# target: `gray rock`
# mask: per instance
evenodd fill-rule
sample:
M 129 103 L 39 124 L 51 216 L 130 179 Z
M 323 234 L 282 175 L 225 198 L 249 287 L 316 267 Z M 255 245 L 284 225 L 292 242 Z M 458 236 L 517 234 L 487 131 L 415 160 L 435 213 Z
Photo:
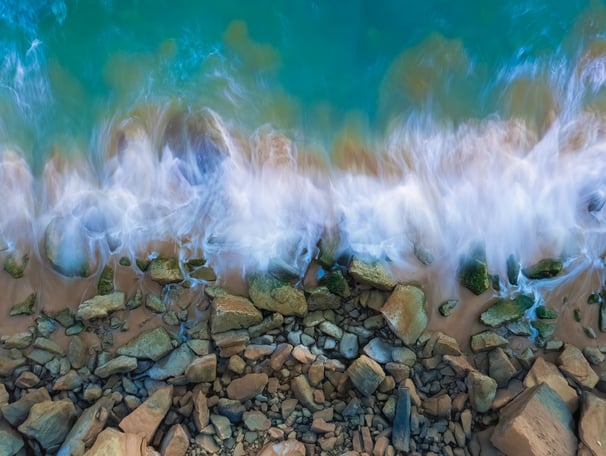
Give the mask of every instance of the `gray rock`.
M 480 413 L 484 413 L 489 410 L 496 394 L 497 386 L 497 382 L 493 379 L 476 371 L 470 371 L 466 380 L 468 388 L 470 402 L 473 409 Z
M 313 395 L 313 391 L 305 375 L 299 375 L 292 379 L 291 384 L 291 389 L 294 395 L 299 401 L 303 406 L 314 412 L 321 410 L 321 406 L 315 402 Z
M 119 426 L 125 433 L 140 434 L 144 437 L 146 442 L 149 442 L 155 433 L 159 425 L 163 420 L 172 404 L 173 390 L 173 386 L 165 386 L 158 389 L 136 409 L 119 422 Z
M 17 349 L 24 349 L 28 347 L 32 344 L 33 340 L 33 335 L 31 331 L 27 331 L 8 336 L 2 336 L 0 339 L 5 348 L 10 349 L 14 348 Z
M 185 375 L 188 382 L 193 383 L 211 382 L 215 380 L 217 368 L 217 357 L 214 353 L 197 358 L 196 358 L 188 365 L 185 371 Z
M 182 344 L 166 356 L 158 361 L 147 371 L 147 375 L 154 380 L 164 380 L 173 377 L 181 376 L 194 359 L 194 354 L 187 344 Z
M 63 444 L 59 450 L 56 456 L 72 456 L 79 453 L 76 452 L 82 443 L 85 447 L 90 447 L 94 442 L 98 435 L 104 428 L 110 412 L 114 404 L 112 397 L 103 397 L 93 405 L 82 412 L 66 437 Z
M 249 278 L 249 291 L 250 297 L 256 307 L 258 308 L 280 313 L 285 316 L 293 315 L 302 317 L 308 312 L 307 303 L 303 291 L 296 289 L 289 284 L 281 281 L 269 275 L 254 275 Z
M 232 429 L 230 421 L 225 417 L 220 415 L 212 414 L 210 416 L 210 420 L 213 425 L 215 429 L 215 433 L 220 440 L 225 440 L 229 439 L 232 435 Z
M 78 389 L 83 384 L 83 380 L 81 376 L 74 370 L 70 370 L 68 373 L 56 379 L 52 387 L 53 391 L 72 391 Z
M 388 291 L 392 290 L 396 285 L 396 283 L 388 270 L 379 261 L 370 262 L 366 262 L 354 257 L 349 266 L 349 273 L 354 280 L 359 283 L 371 286 L 378 289 Z
M 0 420 L 0 454 L 8 456 L 13 456 L 18 454 L 24 447 L 24 443 L 22 437 L 15 431 L 4 421 Z
M 178 258 L 170 257 L 158 257 L 151 260 L 149 267 L 150 276 L 152 280 L 162 285 L 180 282 L 184 280 L 183 274 L 180 268 Z
M 346 371 L 352 383 L 363 395 L 368 396 L 373 394 L 384 379 L 386 375 L 380 365 L 370 358 L 364 355 L 362 355 L 352 363 Z
M 339 346 L 339 350 L 342 356 L 347 359 L 354 359 L 358 354 L 358 348 L 359 350 L 358 342 L 358 338 L 355 334 L 349 333 L 344 333 L 340 341 Z
M 325 334 L 334 338 L 340 340 L 343 335 L 343 330 L 333 323 L 329 321 L 322 321 L 319 325 L 319 329 Z
M 22 423 L 27 417 L 30 411 L 31 407 L 35 404 L 47 401 L 50 401 L 50 396 L 48 392 L 45 388 L 40 388 L 35 390 L 31 390 L 25 394 L 18 400 L 9 404 L 4 405 L 0 410 L 5 419 L 14 427 L 16 427 Z
M 591 451 L 593 455 L 600 455 L 604 453 L 603 440 L 606 433 L 606 401 L 589 392 L 584 392 L 583 401 L 578 429 L 580 438 L 587 448 Z
M 506 387 L 508 383 L 518 371 L 502 348 L 496 348 L 490 352 L 488 357 L 489 365 L 489 374 L 497 383 L 498 387 Z
M 108 295 L 98 295 L 81 303 L 77 311 L 77 317 L 83 320 L 88 320 L 107 317 L 111 313 L 116 311 L 125 309 L 125 294 L 122 292 L 116 292 Z
M 367 345 L 363 347 L 363 352 L 369 357 L 379 363 L 384 364 L 392 361 L 392 353 L 394 349 L 393 345 L 386 340 L 378 337 L 370 340 Z M 414 357 L 416 360 L 416 355 Z
M 95 371 L 95 375 L 101 378 L 106 378 L 112 376 L 110 375 L 125 373 L 135 370 L 137 367 L 137 358 L 129 356 L 121 355 L 109 361 L 98 367 Z
M 166 312 L 167 308 L 166 304 L 161 297 L 153 293 L 149 293 L 146 297 L 145 302 L 145 307 L 153 312 L 158 313 L 162 313 Z
M 560 355 L 557 361 L 558 365 L 563 372 L 584 388 L 591 389 L 598 383 L 599 377 L 591 367 L 579 349 L 570 344 L 566 344 L 564 351 Z
M 265 415 L 265 414 L 259 411 L 251 411 L 243 413 L 243 421 L 245 426 L 251 431 L 267 431 L 271 426 L 271 421 Z
M 392 442 L 395 449 L 407 453 L 410 451 L 411 426 L 411 402 L 410 393 L 407 388 L 399 388 L 398 393 L 398 397 L 393 421 Z
M 382 308 L 381 312 L 393 332 L 397 336 L 407 345 L 413 345 L 425 329 L 428 323 L 428 318 L 425 307 L 425 295 L 422 289 L 416 286 L 410 285 L 397 285 L 385 304 Z
M 77 413 L 75 407 L 69 399 L 54 401 L 44 401 L 33 405 L 27 418 L 18 428 L 19 432 L 30 438 L 37 440 L 43 448 L 51 452 L 56 451 L 60 446 L 76 418 Z
M 173 348 L 171 338 L 167 331 L 163 327 L 148 330 L 143 332 L 121 347 L 117 349 L 117 354 L 122 355 L 131 356 L 140 359 L 150 359 L 154 361 L 158 360 L 170 352 Z

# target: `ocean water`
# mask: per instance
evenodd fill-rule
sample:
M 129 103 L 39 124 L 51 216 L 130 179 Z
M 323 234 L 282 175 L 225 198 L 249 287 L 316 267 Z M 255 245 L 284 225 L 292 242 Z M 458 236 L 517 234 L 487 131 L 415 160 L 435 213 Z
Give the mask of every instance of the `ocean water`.
M 40 257 L 47 224 L 59 218 L 66 233 L 84 237 L 101 264 L 114 257 L 155 255 L 151 243 L 169 240 L 183 260 L 203 255 L 218 272 L 263 270 L 278 260 L 294 267 L 301 276 L 317 254 L 320 239 L 335 253 L 382 259 L 407 281 L 426 276 L 427 266 L 443 283 L 445 297 L 456 293 L 456 271 L 461 255 L 479 242 L 484 243 L 490 268 L 505 277 L 506 259 L 512 253 L 525 265 L 546 256 L 563 257 L 568 279 L 586 269 L 602 277 L 605 238 L 606 164 L 606 7 L 602 2 L 537 0 L 496 2 L 430 0 L 422 2 L 380 0 L 340 2 L 261 0 L 257 1 L 117 0 L 2 0 L 0 8 L 0 228 L 8 249 L 27 248 Z M 421 249 L 433 258 L 433 266 L 424 265 L 414 253 Z

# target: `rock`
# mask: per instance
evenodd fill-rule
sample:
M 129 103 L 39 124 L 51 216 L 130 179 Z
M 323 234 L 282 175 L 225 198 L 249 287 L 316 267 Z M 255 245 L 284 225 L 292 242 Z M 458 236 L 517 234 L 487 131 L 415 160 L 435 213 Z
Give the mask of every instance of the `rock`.
M 109 413 L 113 407 L 114 401 L 109 397 L 102 397 L 93 405 L 82 412 L 66 437 L 63 444 L 59 450 L 56 456 L 71 456 L 79 453 L 76 451 L 82 443 L 86 447 L 90 447 L 105 426 Z
M 507 259 L 507 275 L 510 285 L 517 285 L 520 272 L 520 264 L 516 258 L 512 253 Z
M 72 391 L 78 389 L 83 383 L 83 379 L 75 370 L 71 370 L 66 374 L 57 378 L 52 387 L 53 391 Z
M 170 352 L 173 348 L 170 335 L 164 328 L 159 327 L 150 330 L 146 330 L 121 347 L 117 349 L 117 354 L 122 355 L 131 356 L 140 359 L 150 359 L 154 361 L 158 360 Z
M 91 320 L 97 318 L 102 318 L 106 317 L 111 313 L 116 311 L 125 309 L 125 294 L 122 292 L 116 292 L 106 295 L 98 295 L 81 303 L 77 311 L 77 317 L 83 320 Z
M 535 310 L 536 317 L 540 319 L 557 319 L 558 317 L 558 312 L 552 309 L 550 309 L 544 306 L 538 306 Z
M 241 378 L 232 380 L 232 382 L 227 386 L 226 390 L 228 398 L 233 400 L 244 401 L 252 399 L 263 391 L 269 380 L 267 374 L 261 373 L 250 373 Z
M 136 409 L 120 421 L 119 426 L 125 433 L 141 434 L 146 442 L 150 442 L 158 427 L 164 418 L 172 404 L 173 386 L 166 386 L 158 389 L 152 394 Z
M 249 412 L 244 412 L 243 417 L 243 421 L 246 427 L 251 431 L 267 431 L 271 426 L 271 422 L 262 412 L 258 411 L 251 411 Z
M 472 251 L 461 259 L 458 274 L 460 284 L 469 290 L 475 295 L 479 295 L 488 290 L 490 283 L 484 247 L 485 246 L 479 245 L 473 247 Z
M 363 352 L 369 357 L 375 361 L 383 364 L 397 360 L 392 359 L 392 353 L 394 349 L 393 345 L 386 340 L 381 338 L 376 337 L 370 340 L 367 345 L 363 347 Z M 416 360 L 416 355 L 412 352 L 415 360 Z M 401 359 L 396 361 L 404 363 Z
M 265 445 L 257 455 L 258 456 L 305 456 L 306 452 L 305 445 L 297 440 L 287 440 L 282 442 L 269 443 Z
M 318 326 L 320 330 L 325 334 L 338 340 L 342 338 L 343 334 L 343 330 L 333 323 L 329 321 L 322 321 Z
M 195 439 L 195 443 L 205 452 L 201 455 L 209 454 L 214 455 L 219 454 L 221 448 L 217 444 L 214 437 L 211 435 L 203 434 L 199 434 Z
M 132 371 L 137 368 L 137 359 L 133 357 L 121 355 L 109 361 L 98 367 L 95 371 L 95 375 L 101 378 L 106 378 L 111 376 L 111 375 L 124 373 Z
M 12 306 L 9 312 L 9 316 L 26 315 L 33 315 L 35 305 L 37 301 L 37 293 L 32 293 L 24 300 Z
M 71 337 L 68 347 L 68 352 L 67 356 L 69 361 L 71 365 L 74 369 L 79 369 L 83 367 L 87 362 L 89 358 L 88 347 L 82 338 L 76 335 Z
M 270 316 L 263 319 L 259 324 L 249 327 L 248 331 L 251 338 L 257 337 L 270 331 L 274 329 L 281 328 L 284 322 L 284 318 L 281 314 L 276 312 Z
M 440 314 L 445 317 L 450 316 L 459 303 L 459 301 L 455 299 L 450 299 L 440 304 L 439 309 L 438 309 Z
M 220 357 L 227 358 L 235 354 L 241 353 L 249 343 L 250 339 L 248 331 L 244 330 L 231 330 L 225 332 L 212 334 L 212 336 Z
M 529 388 L 541 383 L 545 383 L 553 389 L 562 399 L 568 406 L 571 413 L 576 412 L 578 405 L 578 397 L 575 389 L 570 386 L 558 368 L 553 364 L 547 361 L 542 357 L 538 357 L 534 362 L 531 368 L 524 379 L 524 387 Z
M 416 286 L 410 285 L 397 285 L 385 304 L 380 311 L 396 336 L 400 338 L 406 345 L 413 345 L 427 326 L 428 318 L 425 308 L 425 295 L 422 289 Z
M 443 393 L 436 396 L 434 396 L 423 401 L 423 406 L 425 413 L 435 418 L 445 418 L 450 419 L 452 404 L 451 397 L 447 394 Z
M 522 317 L 528 309 L 530 309 L 534 303 L 533 299 L 524 295 L 520 295 L 512 299 L 499 299 L 494 303 L 485 311 L 481 314 L 480 319 L 486 326 L 496 327 L 500 326 L 508 322 L 516 320 Z
M 194 383 L 211 382 L 215 380 L 217 368 L 217 357 L 214 353 L 194 359 L 186 369 L 185 374 L 186 378 L 189 383 Z
M 151 260 L 148 268 L 149 270 L 151 279 L 156 282 L 162 285 L 166 285 L 172 283 L 182 282 L 184 279 L 182 271 L 181 271 L 178 258 L 170 257 L 158 257 Z
M 14 251 L 9 254 L 6 258 L 4 265 L 4 270 L 15 279 L 22 278 L 25 270 L 29 261 L 29 254 L 18 251 Z
M 24 349 L 28 347 L 32 344 L 33 340 L 33 335 L 31 331 L 27 331 L 8 336 L 1 336 L 0 340 L 3 344 L 5 348 L 10 349 L 14 348 L 17 349 Z
M 76 418 L 77 413 L 75 407 L 69 399 L 54 401 L 45 401 L 37 403 L 32 406 L 27 419 L 18 427 L 19 432 L 30 438 L 37 440 L 42 447 L 50 452 L 55 452 L 66 436 Z
M 106 265 L 103 269 L 98 282 L 97 289 L 97 293 L 100 295 L 104 295 L 111 294 L 114 290 L 114 272 L 111 267 Z
M 586 359 L 593 365 L 599 365 L 603 363 L 606 358 L 604 354 L 596 347 L 584 347 L 582 351 Z
M 145 444 L 140 436 L 123 433 L 113 428 L 108 427 L 99 434 L 93 446 L 83 456 L 144 456 L 153 456 L 142 453 Z
M 606 300 L 600 303 L 599 316 L 599 328 L 601 332 L 606 332 Z
M 522 270 L 522 272 L 527 278 L 532 279 L 540 279 L 551 278 L 555 276 L 561 272 L 563 265 L 561 261 L 556 259 L 542 259 L 537 263 L 529 267 Z
M 319 285 L 324 286 L 331 292 L 343 298 L 349 297 L 351 293 L 348 283 L 340 269 L 334 269 L 325 273 L 319 280 Z
M 369 262 L 365 262 L 353 257 L 349 266 L 349 273 L 356 282 L 366 285 L 368 285 L 381 290 L 390 291 L 396 286 L 396 283 L 388 270 L 379 261 Z
M 261 322 L 263 319 L 261 312 L 246 298 L 232 295 L 218 296 L 214 299 L 211 308 L 211 314 L 210 321 L 212 333 L 217 333 L 235 329 L 248 328 Z
M 73 217 L 57 217 L 50 222 L 46 229 L 44 242 L 45 254 L 54 270 L 67 277 L 87 277 L 95 270 L 96 266 L 95 253 L 93 247 L 93 242 L 88 236 L 85 228 L 77 218 Z
M 517 370 L 505 352 L 502 348 L 496 348 L 490 352 L 488 357 L 489 365 L 489 376 L 493 378 L 501 388 L 506 387 L 508 383 L 517 372 Z
M 480 413 L 485 413 L 490 409 L 497 390 L 497 382 L 493 379 L 476 371 L 471 371 L 468 375 L 466 381 L 468 387 L 470 403 L 473 409 Z
M 599 377 L 591 367 L 579 349 L 570 344 L 566 344 L 564 350 L 558 358 L 557 363 L 561 370 L 584 388 L 591 389 L 598 383 Z
M 221 415 L 211 414 L 210 417 L 210 422 L 214 425 L 216 435 L 220 440 L 224 440 L 229 439 L 232 435 L 232 429 L 231 424 L 227 418 Z
M 203 266 L 198 268 L 194 271 L 189 274 L 190 278 L 207 282 L 212 282 L 216 281 L 217 277 L 215 271 L 211 268 L 207 266 Z
M 160 446 L 160 453 L 164 456 L 182 456 L 186 454 L 189 446 L 189 441 L 190 437 L 189 434 L 184 426 L 180 424 L 174 424 L 165 435 Z
M 310 349 L 303 345 L 298 345 L 293 348 L 291 353 L 293 358 L 303 364 L 310 364 L 315 361 L 316 357 L 310 350 Z
M 3 405 L 0 410 L 4 418 L 14 427 L 16 427 L 22 423 L 27 417 L 32 406 L 38 403 L 50 401 L 50 396 L 48 392 L 45 388 L 38 388 L 40 389 L 31 390 L 25 394 L 18 400 L 9 404 Z
M 578 429 L 581 441 L 591 450 L 593 455 L 600 455 L 604 454 L 604 437 L 606 434 L 606 401 L 586 391 L 583 396 L 582 406 Z
M 339 346 L 339 351 L 344 358 L 349 359 L 354 359 L 358 354 L 359 347 L 358 344 L 358 338 L 355 334 L 349 333 L 344 333 L 340 341 Z
M 493 331 L 487 330 L 480 333 L 476 334 L 471 337 L 471 349 L 476 353 L 487 351 L 489 351 L 495 348 L 500 347 L 506 346 L 508 344 L 508 340 Z
M 307 312 L 307 303 L 303 291 L 296 289 L 289 284 L 281 281 L 269 275 L 254 275 L 249 278 L 249 295 L 255 306 L 258 308 L 280 313 L 285 316 L 292 315 L 303 317 Z
M 4 421 L 0 420 L 0 454 L 7 456 L 13 456 L 18 454 L 24 447 L 24 443 L 22 437 L 7 424 Z
M 207 426 L 209 422 L 210 416 L 207 399 L 203 391 L 199 390 L 194 392 L 193 399 L 194 409 L 193 414 L 193 418 L 196 429 L 200 432 Z
M 308 309 L 309 311 L 324 310 L 330 310 L 328 309 L 337 310 L 341 305 L 341 299 L 339 295 L 334 294 L 325 286 L 319 286 L 309 291 L 309 295 L 307 299 Z
M 172 377 L 177 377 L 183 374 L 188 366 L 191 364 L 194 359 L 194 354 L 187 344 L 183 343 L 167 355 L 155 363 L 147 372 L 148 377 L 155 380 L 165 380 Z
M 536 320 L 531 323 L 531 326 L 537 331 L 539 336 L 543 339 L 546 339 L 552 337 L 555 331 L 556 327 L 556 322 L 554 321 Z
M 442 333 L 438 333 L 433 350 L 433 355 L 438 356 L 449 355 L 458 356 L 462 354 L 459 346 L 455 338 L 449 336 Z
M 304 375 L 299 375 L 292 379 L 291 384 L 291 389 L 295 397 L 305 407 L 314 412 L 321 410 L 321 407 L 315 402 L 312 389 L 307 379 Z
M 543 383 L 525 391 L 501 410 L 498 424 L 495 428 L 490 440 L 497 449 L 507 455 L 564 456 L 576 454 L 577 442 L 574 432 L 574 421 L 567 407 L 558 394 L 547 385 Z
M 394 448 L 407 454 L 410 450 L 411 426 L 411 398 L 408 388 L 399 388 L 398 395 L 393 423 L 392 437 L 392 441 Z
M 26 371 L 21 373 L 15 381 L 15 385 L 23 389 L 28 389 L 34 387 L 40 383 L 40 378 L 36 375 L 28 371 Z
M 167 307 L 165 302 L 163 301 L 161 297 L 154 293 L 150 293 L 146 296 L 145 303 L 145 307 L 153 312 L 158 313 L 163 313 L 167 311 Z
M 221 398 L 218 402 L 217 407 L 219 414 L 220 414 L 226 417 L 233 423 L 238 423 L 242 421 L 243 414 L 246 410 L 244 405 L 238 401 L 225 398 Z
M 350 365 L 346 372 L 354 386 L 365 396 L 369 396 L 373 394 L 385 377 L 385 374 L 380 365 L 370 358 L 363 354 Z

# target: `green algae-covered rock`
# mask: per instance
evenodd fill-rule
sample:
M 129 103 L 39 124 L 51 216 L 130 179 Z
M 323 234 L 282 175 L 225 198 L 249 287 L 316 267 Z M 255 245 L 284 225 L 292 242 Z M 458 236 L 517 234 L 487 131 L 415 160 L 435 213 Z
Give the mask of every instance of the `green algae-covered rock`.
M 321 277 L 319 281 L 319 285 L 325 286 L 331 292 L 341 297 L 345 298 L 350 296 L 351 292 L 348 283 L 340 269 L 333 269 L 335 270 L 328 271 Z
M 137 266 L 142 272 L 146 272 L 149 267 L 151 263 L 151 260 L 143 259 L 136 259 L 135 262 Z
M 547 308 L 544 306 L 538 306 L 535 310 L 537 318 L 545 320 L 545 319 L 549 320 L 550 319 L 556 319 L 558 318 L 558 314 L 555 310 Z
M 143 332 L 121 347 L 117 351 L 118 355 L 132 356 L 138 359 L 150 359 L 156 361 L 166 355 L 173 349 L 171 337 L 167 331 L 162 326 L 154 329 L 148 330 Z
M 541 338 L 546 339 L 552 337 L 555 331 L 556 327 L 556 322 L 553 320 L 536 320 L 531 323 L 532 327 L 536 329 L 538 333 Z
M 511 285 L 518 285 L 518 280 L 520 272 L 520 264 L 516 258 L 512 253 L 507 259 L 507 264 L 506 262 L 507 270 L 507 274 L 508 280 Z
M 307 298 L 308 308 L 309 311 L 324 310 L 332 309 L 333 310 L 338 309 L 341 305 L 341 298 L 335 294 L 331 293 L 327 286 L 320 286 L 310 290 Z
M 81 303 L 77 311 L 77 317 L 82 320 L 88 320 L 107 317 L 110 313 L 125 309 L 125 294 L 122 292 L 115 292 L 108 295 L 98 295 Z
M 534 302 L 532 298 L 524 295 L 520 295 L 512 299 L 500 299 L 490 306 L 486 311 L 481 314 L 480 319 L 486 325 L 493 327 L 498 327 L 508 322 L 516 320 L 522 317 L 527 310 L 531 308 Z
M 119 264 L 122 266 L 126 267 L 130 267 L 132 264 L 132 263 L 129 257 L 125 256 L 124 256 L 119 259 Z
M 106 265 L 103 269 L 98 282 L 97 289 L 99 295 L 106 295 L 112 293 L 114 290 L 114 272 L 111 267 Z
M 10 316 L 23 315 L 33 315 L 34 308 L 37 298 L 37 293 L 31 293 L 25 300 L 16 304 L 11 307 L 9 314 Z
M 524 268 L 522 271 L 525 276 L 530 279 L 540 279 L 551 278 L 557 275 L 562 270 L 563 266 L 561 261 L 557 259 L 543 259 L 537 263 L 527 268 Z
M 27 253 L 23 253 L 19 251 L 14 251 L 9 254 L 6 259 L 4 263 L 4 270 L 15 279 L 22 278 L 25 270 L 29 261 L 29 256 Z
M 252 301 L 257 308 L 280 313 L 285 316 L 292 315 L 301 317 L 305 315 L 308 309 L 306 300 L 303 291 L 295 288 L 289 284 L 279 280 L 268 274 L 254 274 L 249 279 L 249 294 Z
M 216 281 L 217 278 L 216 274 L 212 268 L 205 266 L 203 266 L 198 268 L 194 271 L 190 273 L 190 277 L 195 279 L 204 281 L 209 282 Z
M 459 302 L 458 300 L 454 299 L 450 299 L 440 304 L 439 309 L 438 309 L 440 314 L 445 317 L 449 316 L 454 310 L 458 304 Z
M 351 262 L 349 268 L 349 273 L 356 282 L 374 287 L 381 290 L 390 291 L 395 287 L 396 283 L 390 273 L 381 262 L 378 261 L 366 262 L 354 257 Z
M 425 329 L 428 323 L 428 318 L 425 306 L 425 293 L 420 287 L 412 285 L 397 285 L 385 304 L 380 310 L 389 326 L 396 336 L 407 345 L 413 345 Z
M 458 273 L 460 284 L 476 295 L 479 295 L 486 291 L 490 286 L 490 282 L 485 252 L 483 246 L 476 246 L 471 253 L 467 255 L 461 260 Z
M 173 283 L 182 282 L 184 278 L 180 267 L 178 258 L 172 257 L 158 257 L 151 260 L 149 267 L 151 279 L 156 282 L 162 285 Z

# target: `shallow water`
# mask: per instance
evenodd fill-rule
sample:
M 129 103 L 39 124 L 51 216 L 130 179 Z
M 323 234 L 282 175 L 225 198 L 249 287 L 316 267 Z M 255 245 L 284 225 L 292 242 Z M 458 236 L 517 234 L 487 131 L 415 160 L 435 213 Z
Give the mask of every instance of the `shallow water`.
M 204 256 L 223 279 L 267 268 L 270 262 L 285 261 L 302 275 L 318 253 L 319 239 L 332 241 L 337 253 L 386 260 L 400 280 L 426 284 L 432 310 L 441 300 L 461 297 L 467 310 L 459 313 L 461 320 L 478 313 L 475 301 L 457 286 L 456 273 L 460 257 L 478 242 L 484 243 L 490 271 L 501 275 L 502 295 L 525 291 L 567 313 L 572 307 L 561 302 L 582 302 L 604 282 L 606 171 L 606 109 L 603 86 L 606 79 L 606 7 L 598 1 L 530 1 L 483 3 L 360 1 L 329 5 L 313 1 L 206 2 L 172 1 L 10 1 L 0 4 L 0 192 L 0 229 L 10 249 L 26 249 L 42 266 L 23 279 L 1 278 L 7 290 L 5 308 L 31 289 L 50 290 L 55 282 L 69 290 L 70 306 L 95 292 L 93 286 L 62 280 L 45 264 L 43 242 L 46 226 L 57 216 L 69 221 L 73 232 L 83 232 L 98 264 L 161 253 L 152 243 L 168 240 L 168 252 L 186 259 Z M 566 267 L 561 279 L 505 286 L 506 259 L 512 253 L 525 266 L 545 256 L 562 257 Z M 432 254 L 434 262 L 426 267 L 414 255 L 419 246 Z M 585 325 L 596 324 L 595 306 L 583 315 Z M 443 321 L 434 318 L 432 325 L 442 329 Z

